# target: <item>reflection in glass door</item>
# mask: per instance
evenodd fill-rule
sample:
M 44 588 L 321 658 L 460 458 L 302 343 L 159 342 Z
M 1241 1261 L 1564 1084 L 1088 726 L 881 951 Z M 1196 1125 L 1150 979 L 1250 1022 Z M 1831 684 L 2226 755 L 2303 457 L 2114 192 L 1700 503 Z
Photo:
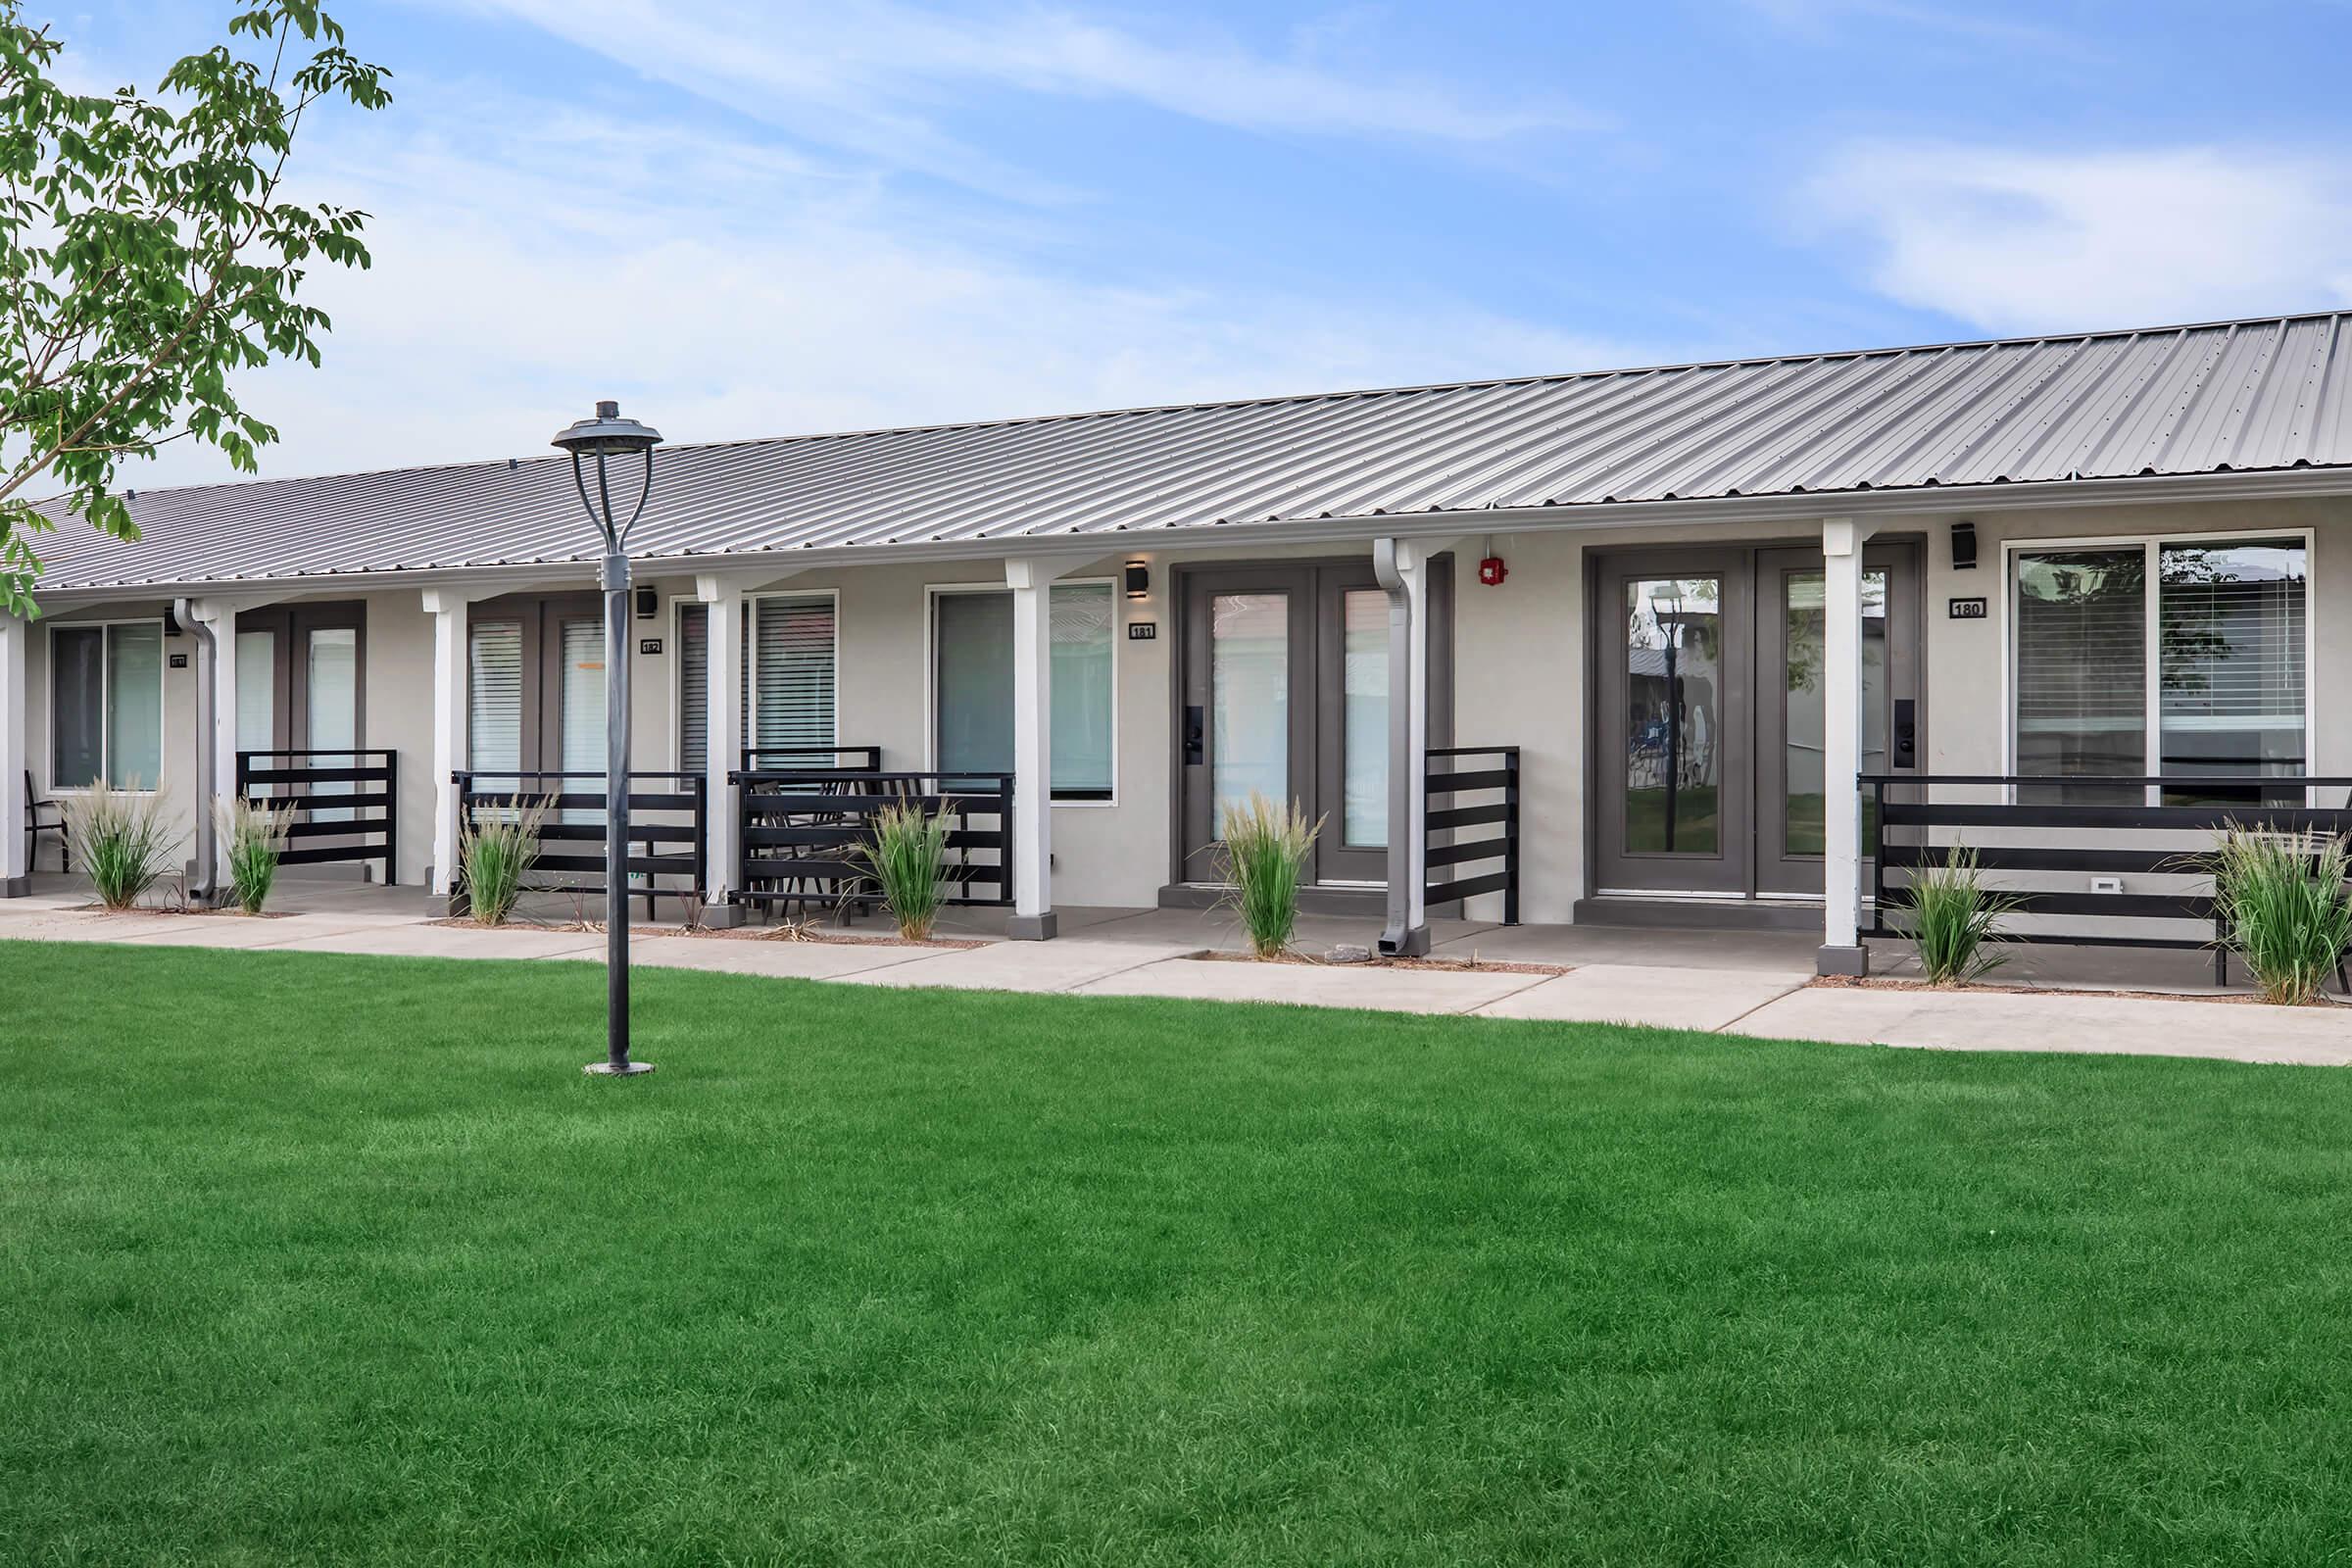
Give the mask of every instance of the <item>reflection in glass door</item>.
M 1627 702 L 1623 831 L 1628 850 L 1640 854 L 1720 854 L 1722 834 L 1724 631 L 1721 577 L 1637 578 L 1625 583 Z
M 307 749 L 324 752 L 352 752 L 360 746 L 358 629 L 351 627 L 318 627 L 308 630 L 305 674 L 307 701 Z M 349 821 L 357 814 L 349 808 L 319 808 L 312 810 L 313 821 Z M 328 781 L 314 787 L 318 796 L 350 795 L 358 786 L 349 781 Z M 343 766 L 358 761 L 357 758 L 327 760 L 326 766 Z
M 1215 818 L 1220 822 L 1228 808 L 1246 808 L 1256 796 L 1278 805 L 1289 805 L 1294 796 L 1290 765 L 1291 675 L 1290 644 L 1291 595 L 1281 592 L 1215 594 L 1210 600 L 1211 771 Z
M 603 774 L 607 766 L 606 666 L 603 624 L 595 619 L 565 618 L 560 624 L 559 717 L 559 765 L 563 771 Z M 564 822 L 594 823 L 602 820 L 602 811 L 590 808 L 563 811 Z M 598 793 L 603 787 L 591 779 L 565 781 L 564 790 L 571 793 Z

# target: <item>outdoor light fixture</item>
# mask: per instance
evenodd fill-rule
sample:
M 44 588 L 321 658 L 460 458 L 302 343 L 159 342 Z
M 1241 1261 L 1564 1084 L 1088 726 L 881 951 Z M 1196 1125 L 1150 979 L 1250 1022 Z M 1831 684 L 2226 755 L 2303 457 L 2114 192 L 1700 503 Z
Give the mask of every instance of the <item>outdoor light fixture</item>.
M 1968 520 L 1960 520 L 1953 523 L 1950 534 L 1951 563 L 1954 569 L 1973 569 L 1978 564 L 1978 543 L 1975 524 Z
M 658 618 L 659 611 L 659 596 L 653 588 L 636 589 L 635 608 L 636 619 L 647 620 Z
M 573 422 L 550 442 L 570 455 L 577 491 L 604 543 L 600 578 L 605 597 L 605 664 L 607 684 L 606 861 L 608 939 L 608 1058 L 585 1067 L 590 1074 L 624 1076 L 651 1072 L 654 1065 L 629 1058 L 627 862 L 630 728 L 629 633 L 631 571 L 625 544 L 649 498 L 654 447 L 662 440 L 658 430 L 619 416 L 617 402 L 599 401 L 594 417 Z M 617 519 L 611 491 L 611 460 L 635 455 L 642 459 L 641 492 L 625 522 Z M 592 497 L 586 481 L 591 458 L 597 483 Z
M 1150 570 L 1147 564 L 1141 561 L 1128 563 L 1124 568 L 1124 595 L 1130 600 L 1148 599 L 1150 592 Z

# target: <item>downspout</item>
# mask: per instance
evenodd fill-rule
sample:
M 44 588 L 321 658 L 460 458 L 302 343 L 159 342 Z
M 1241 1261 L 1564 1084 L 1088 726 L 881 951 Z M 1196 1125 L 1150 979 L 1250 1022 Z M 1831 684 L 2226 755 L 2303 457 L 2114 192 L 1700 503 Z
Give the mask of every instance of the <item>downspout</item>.
M 218 898 L 218 863 L 215 817 L 218 783 L 218 753 L 215 716 L 216 697 L 217 636 L 211 624 L 195 615 L 189 598 L 174 599 L 172 612 L 174 623 L 197 641 L 197 696 L 195 710 L 197 740 L 195 852 L 189 891 L 190 901 L 209 907 Z
M 1430 938 L 1426 920 L 1426 749 L 1427 745 L 1426 560 L 1418 543 L 1386 537 L 1374 541 L 1373 558 L 1376 579 L 1387 596 L 1389 614 L 1389 781 L 1386 919 L 1377 950 L 1385 956 L 1418 956 L 1429 952 Z

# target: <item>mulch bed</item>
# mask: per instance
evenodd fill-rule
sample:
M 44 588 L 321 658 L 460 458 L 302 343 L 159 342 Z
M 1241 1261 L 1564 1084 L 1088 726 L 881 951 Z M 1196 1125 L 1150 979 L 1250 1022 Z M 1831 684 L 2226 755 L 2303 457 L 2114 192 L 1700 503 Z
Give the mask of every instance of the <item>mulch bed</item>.
M 631 925 L 632 938 L 677 938 L 870 947 L 913 947 L 950 951 L 965 950 L 988 945 L 981 939 L 935 938 L 913 942 L 893 934 L 858 935 L 836 930 L 811 930 L 802 927 L 745 925 L 729 928 Z M 568 921 L 555 922 L 514 918 L 497 927 L 468 917 L 451 916 L 426 920 L 429 925 L 480 931 L 500 930 L 588 934 L 605 931 L 601 923 Z

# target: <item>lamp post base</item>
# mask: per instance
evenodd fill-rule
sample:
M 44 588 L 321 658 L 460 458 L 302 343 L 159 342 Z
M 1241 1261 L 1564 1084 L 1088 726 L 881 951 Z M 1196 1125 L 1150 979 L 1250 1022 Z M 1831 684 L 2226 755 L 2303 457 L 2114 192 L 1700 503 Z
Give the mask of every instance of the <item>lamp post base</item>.
M 655 1070 L 655 1064 L 646 1061 L 632 1060 L 618 1065 L 606 1060 L 586 1064 L 583 1069 L 585 1074 L 604 1076 L 632 1076 L 649 1074 Z

